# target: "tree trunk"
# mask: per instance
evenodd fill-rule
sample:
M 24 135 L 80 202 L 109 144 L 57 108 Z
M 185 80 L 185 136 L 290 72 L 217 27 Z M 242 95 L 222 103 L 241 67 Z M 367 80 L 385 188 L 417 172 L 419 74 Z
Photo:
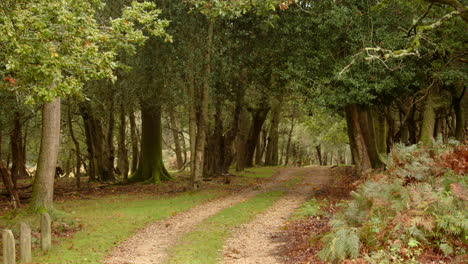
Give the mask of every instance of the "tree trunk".
M 376 109 L 371 112 L 373 121 L 373 126 L 375 135 L 376 143 L 376 147 L 379 155 L 383 155 L 382 156 L 387 154 L 387 134 L 388 128 L 386 120 L 383 114 L 379 113 L 378 113 Z
M 190 69 L 188 73 L 188 78 L 187 93 L 189 100 L 189 128 L 190 150 L 190 162 L 191 178 L 194 179 L 195 177 L 196 165 L 195 161 L 196 153 L 196 145 L 197 123 L 197 114 L 195 92 L 195 80 L 193 74 L 193 69 Z
M 452 95 L 453 99 L 452 100 L 452 102 L 455 114 L 455 137 L 458 141 L 463 142 L 465 138 L 465 126 L 466 120 L 464 108 L 462 103 L 465 97 L 466 87 L 463 87 L 463 89 L 460 96 L 457 92 L 456 94 L 456 89 L 454 89 L 455 91 Z
M 69 107 L 68 112 L 68 120 L 70 136 L 74 144 L 75 148 L 76 167 L 75 170 L 75 178 L 77 190 L 80 190 L 81 186 L 81 165 L 82 167 L 81 160 L 81 151 L 79 142 L 76 137 L 74 133 L 72 119 L 71 107 Z
M 142 122 L 141 152 L 140 160 L 138 168 L 135 174 L 129 180 L 132 182 L 142 182 L 157 183 L 172 179 L 172 178 L 164 166 L 162 154 L 162 135 L 161 112 L 160 107 L 154 108 L 148 108 L 143 105 L 141 110 L 142 114 Z
M 435 99 L 437 91 L 435 87 L 431 87 L 428 93 L 425 106 L 423 115 L 423 119 L 421 127 L 421 131 L 420 142 L 425 146 L 432 146 L 434 142 L 434 134 L 436 119 L 436 104 Z
M 10 174 L 3 160 L 0 160 L 0 175 L 2 179 L 4 185 L 9 195 L 13 205 L 13 208 L 16 209 L 20 207 L 20 201 L 18 193 L 15 187 Z
M 26 143 L 23 139 L 22 130 L 22 114 L 19 112 L 15 112 L 13 120 L 13 129 L 10 136 L 10 140 L 12 159 L 11 177 L 16 188 L 17 179 L 21 178 L 25 178 L 29 175 L 26 170 L 26 158 L 25 147 Z
M 205 149 L 206 141 L 209 104 L 209 95 L 211 83 L 211 60 L 213 40 L 214 30 L 214 20 L 211 19 L 208 23 L 208 31 L 204 61 L 204 74 L 201 92 L 200 93 L 200 109 L 197 118 L 197 129 L 195 147 L 195 153 L 194 170 L 192 174 L 192 189 L 195 190 L 200 188 L 203 180 L 204 170 Z
M 317 154 L 318 162 L 320 166 L 324 165 L 323 162 L 322 157 L 322 153 L 321 146 L 320 144 L 316 146 L 316 150 Z
M 291 120 L 291 125 L 288 134 L 287 144 L 286 147 L 285 160 L 284 165 L 287 166 L 289 162 L 290 151 L 292 136 L 294 129 L 295 122 L 295 118 L 293 116 Z
M 139 157 L 138 136 L 136 124 L 135 116 L 132 110 L 129 112 L 130 130 L 131 137 L 132 151 L 132 157 L 131 170 L 131 174 L 135 173 L 137 169 Z
M 205 150 L 205 156 L 204 173 L 206 177 L 210 177 L 217 176 L 223 173 L 224 167 L 225 149 L 225 139 L 223 135 L 223 121 L 221 115 L 221 102 L 216 102 L 216 109 L 214 119 L 214 127 L 213 132 L 207 139 L 207 144 Z
M 33 192 L 30 207 L 34 212 L 45 212 L 54 210 L 53 203 L 54 179 L 58 156 L 60 140 L 60 128 L 61 102 L 60 98 L 55 98 L 53 101 L 45 103 L 42 108 L 42 130 L 41 141 L 36 174 L 33 186 Z
M 351 149 L 356 168 L 359 174 L 366 173 L 372 169 L 372 165 L 370 157 L 367 149 L 365 140 L 361 125 L 359 121 L 360 117 L 359 110 L 359 106 L 356 104 L 351 104 L 345 107 L 348 133 Z
M 244 162 L 246 168 L 253 167 L 253 162 L 254 154 L 256 146 L 261 130 L 269 112 L 270 108 L 261 108 L 259 109 L 255 109 L 252 113 L 252 120 L 250 128 L 249 135 L 246 141 L 245 151 Z
M 262 129 L 259 137 L 255 152 L 255 164 L 258 165 L 264 165 L 263 158 L 264 153 L 266 148 L 267 142 L 268 132 L 264 129 Z
M 125 108 L 123 103 L 122 102 L 120 108 L 119 129 L 118 152 L 118 168 L 120 172 L 123 177 L 124 181 L 128 180 L 129 166 L 128 156 L 128 152 L 126 144 L 126 113 Z
M 114 174 L 115 168 L 114 164 L 115 158 L 114 133 L 115 125 L 115 120 L 114 111 L 115 107 L 114 96 L 112 95 L 111 97 L 108 121 L 106 140 L 104 143 L 105 154 L 103 158 L 105 170 L 111 172 L 102 176 L 101 181 L 114 181 L 115 179 Z
M 238 135 L 236 145 L 236 171 L 243 171 L 246 167 L 246 163 L 245 165 L 246 159 L 245 160 L 246 151 L 246 144 L 249 131 L 250 124 L 249 113 L 244 109 L 242 109 L 240 115 L 238 127 Z
M 279 132 L 279 128 L 281 109 L 282 103 L 281 99 L 277 99 L 274 106 L 272 110 L 271 124 L 268 139 L 268 143 L 266 151 L 265 161 L 265 165 L 270 166 L 274 166 L 278 165 L 278 154 Z
M 109 130 L 105 134 L 102 120 L 100 120 L 95 117 L 90 105 L 86 103 L 80 106 L 81 114 L 84 122 L 87 147 L 88 151 L 89 164 L 90 174 L 89 172 L 90 181 L 98 180 L 103 182 L 106 181 L 111 181 L 115 180 L 113 158 L 112 150 L 113 146 L 109 145 L 110 141 L 108 138 L 109 134 Z
M 170 104 L 168 112 L 172 135 L 173 135 L 173 139 L 175 147 L 176 160 L 177 164 L 177 169 L 180 170 L 184 167 L 184 163 L 182 155 L 182 151 L 180 143 L 179 134 L 177 127 L 177 120 L 176 120 L 174 112 L 175 112 L 174 107 Z

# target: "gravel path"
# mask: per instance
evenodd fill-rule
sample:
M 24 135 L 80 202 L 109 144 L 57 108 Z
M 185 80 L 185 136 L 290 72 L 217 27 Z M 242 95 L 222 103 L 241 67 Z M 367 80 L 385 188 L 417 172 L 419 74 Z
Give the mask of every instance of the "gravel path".
M 266 190 L 275 189 L 283 186 L 285 182 L 297 176 L 296 172 L 302 169 L 283 169 L 268 182 L 256 190 L 247 190 L 231 196 L 213 200 L 195 207 L 183 213 L 178 214 L 168 219 L 150 224 L 135 235 L 113 249 L 103 262 L 106 264 L 165 264 L 167 256 L 167 250 L 172 246 L 186 233 L 190 231 L 198 224 L 209 217 L 235 204 L 246 200 Z
M 298 185 L 288 190 L 289 191 L 264 213 L 260 215 L 253 221 L 242 226 L 235 231 L 225 244 L 223 252 L 224 259 L 223 264 L 279 264 L 284 262 L 284 258 L 281 254 L 280 250 L 285 242 L 275 239 L 275 235 L 285 223 L 290 215 L 305 202 L 313 196 L 315 189 L 331 184 L 332 178 L 329 172 L 329 168 L 319 167 L 313 167 L 309 168 L 304 168 L 290 169 L 285 172 L 294 176 L 299 176 L 304 179 L 304 184 Z

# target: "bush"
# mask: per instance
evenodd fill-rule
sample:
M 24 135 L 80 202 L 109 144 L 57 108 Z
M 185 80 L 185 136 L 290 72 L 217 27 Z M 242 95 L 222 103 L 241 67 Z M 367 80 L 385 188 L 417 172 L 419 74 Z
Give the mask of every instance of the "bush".
M 464 145 L 455 147 L 438 144 L 435 148 L 429 150 L 418 146 L 405 147 L 400 145 L 393 150 L 387 162 L 387 171 L 383 173 L 374 175 L 361 184 L 352 195 L 352 199 L 342 205 L 343 210 L 335 215 L 331 223 L 332 227 L 331 231 L 323 237 L 324 247 L 319 255 L 323 260 L 332 262 L 364 255 L 367 261 L 375 263 L 416 263 L 417 256 L 424 247 L 431 247 L 448 255 L 464 251 L 461 247 L 466 241 L 468 233 L 467 182 L 465 175 L 467 171 L 468 153 L 468 147 Z M 363 253 L 363 245 L 367 253 Z

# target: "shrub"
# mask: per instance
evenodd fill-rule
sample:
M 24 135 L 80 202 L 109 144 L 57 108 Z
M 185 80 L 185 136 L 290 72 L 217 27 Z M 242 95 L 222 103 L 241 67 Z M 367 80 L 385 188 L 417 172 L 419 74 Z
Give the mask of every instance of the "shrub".
M 416 263 L 416 258 L 423 247 L 433 247 L 447 255 L 454 254 L 460 244 L 466 243 L 468 232 L 467 187 L 468 183 L 466 178 L 468 154 L 468 146 L 438 145 L 431 150 L 416 146 L 405 147 L 400 144 L 393 150 L 387 162 L 387 171 L 371 176 L 352 193 L 352 199 L 342 205 L 343 210 L 333 217 L 331 231 L 323 237 L 324 247 L 319 255 L 323 260 L 331 262 L 358 257 L 362 246 L 366 247 L 367 260 L 372 263 L 386 263 L 391 260 L 395 263 Z

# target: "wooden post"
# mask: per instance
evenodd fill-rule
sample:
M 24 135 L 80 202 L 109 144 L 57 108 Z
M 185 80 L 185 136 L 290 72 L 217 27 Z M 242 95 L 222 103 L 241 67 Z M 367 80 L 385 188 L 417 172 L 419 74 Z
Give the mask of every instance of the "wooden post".
M 21 223 L 20 226 L 20 263 L 28 263 L 32 261 L 31 252 L 31 230 L 29 226 L 25 223 Z
M 15 257 L 16 259 L 15 250 L 15 242 L 13 234 L 11 230 L 6 230 L 6 229 L 2 231 L 3 245 L 3 263 L 6 264 L 15 264 L 16 262 Z
M 51 247 L 51 219 L 48 213 L 43 213 L 41 216 L 41 247 L 42 251 L 48 251 Z

